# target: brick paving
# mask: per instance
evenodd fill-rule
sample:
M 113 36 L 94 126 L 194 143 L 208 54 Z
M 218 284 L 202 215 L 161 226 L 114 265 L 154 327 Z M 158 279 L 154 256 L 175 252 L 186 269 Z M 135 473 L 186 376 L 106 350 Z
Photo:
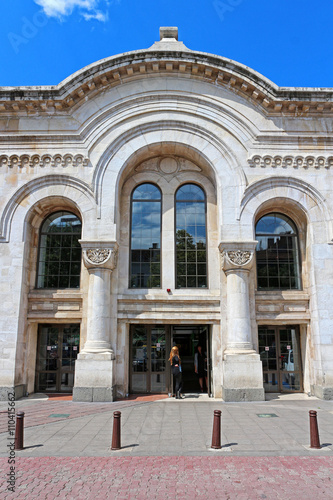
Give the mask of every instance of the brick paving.
M 111 403 L 76 403 L 58 397 L 41 400 L 24 399 L 17 401 L 15 411 L 25 411 L 24 450 L 15 452 L 16 481 L 15 494 L 7 490 L 6 475 L 9 471 L 7 443 L 8 439 L 6 401 L 0 404 L 2 426 L 0 430 L 0 499 L 92 499 L 96 498 L 117 500 L 146 499 L 202 499 L 247 500 L 262 499 L 333 500 L 333 402 L 303 397 L 298 400 L 287 398 L 255 403 L 226 403 L 192 395 L 181 401 L 170 399 L 153 401 L 150 396 Z M 213 409 L 222 409 L 222 449 L 217 451 L 210 450 Z M 308 413 L 310 409 L 317 410 L 322 450 L 309 450 L 309 422 Z M 122 410 L 122 450 L 110 451 L 113 410 Z M 49 417 L 66 413 L 69 417 Z M 268 418 L 270 413 L 277 416 Z
M 218 456 L 209 458 L 197 457 L 138 457 L 102 458 L 18 458 L 16 465 L 17 469 L 16 489 L 14 494 L 7 492 L 6 480 L 3 480 L 8 469 L 8 465 L 5 459 L 0 459 L 0 468 L 2 483 L 0 483 L 0 499 L 56 499 L 81 500 L 94 498 L 122 500 L 141 499 L 206 499 L 243 500 L 274 499 L 328 500 L 333 499 L 333 457 L 225 457 Z

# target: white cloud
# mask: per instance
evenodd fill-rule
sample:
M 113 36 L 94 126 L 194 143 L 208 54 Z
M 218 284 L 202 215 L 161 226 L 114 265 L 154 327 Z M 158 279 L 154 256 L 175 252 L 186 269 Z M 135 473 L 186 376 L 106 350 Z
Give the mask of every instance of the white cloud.
M 48 17 L 55 17 L 62 18 L 63 16 L 67 16 L 71 14 L 75 8 L 79 8 L 81 14 L 87 22 L 88 21 L 93 19 L 104 22 L 108 20 L 108 13 L 97 9 L 100 0 L 34 0 L 36 4 L 40 5 L 43 9 L 45 13 Z
M 108 19 L 108 13 L 106 12 L 104 13 L 100 11 L 97 11 L 93 14 L 84 13 L 82 14 L 85 20 L 88 21 L 92 19 L 95 19 L 99 21 L 106 22 Z

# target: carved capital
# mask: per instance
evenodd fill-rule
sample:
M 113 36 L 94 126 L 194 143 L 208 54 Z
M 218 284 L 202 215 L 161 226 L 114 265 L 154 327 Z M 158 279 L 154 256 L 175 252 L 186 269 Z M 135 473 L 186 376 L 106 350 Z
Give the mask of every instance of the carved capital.
M 249 271 L 252 267 L 254 259 L 254 253 L 257 242 L 255 241 L 246 241 L 238 242 L 222 242 L 219 246 L 222 256 L 222 269 L 226 272 L 233 270 L 242 270 Z
M 113 270 L 117 266 L 118 244 L 114 241 L 110 242 L 102 241 L 85 241 L 81 240 L 80 243 L 82 247 L 84 263 L 88 270 L 93 269 L 99 268 Z

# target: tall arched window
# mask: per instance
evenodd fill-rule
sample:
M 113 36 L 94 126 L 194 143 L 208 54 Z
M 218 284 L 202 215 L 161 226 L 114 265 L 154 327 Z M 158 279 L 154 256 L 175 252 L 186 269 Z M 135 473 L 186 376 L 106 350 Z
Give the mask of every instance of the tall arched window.
M 130 242 L 131 246 L 130 253 L 130 288 L 148 288 L 161 286 L 160 254 L 161 244 L 161 192 L 154 184 L 147 183 L 138 186 L 132 193 L 131 210 L 131 229 Z
M 207 287 L 207 264 L 206 241 L 206 199 L 204 191 L 198 186 L 194 184 L 187 184 L 180 187 L 176 194 L 176 233 L 175 237 L 176 245 L 176 286 L 179 288 L 202 288 Z
M 72 213 L 63 211 L 51 214 L 42 224 L 40 232 L 37 284 L 37 288 L 78 288 L 80 284 L 81 258 L 81 247 L 79 241 L 81 237 L 82 224 L 79 218 Z
M 293 221 L 287 216 L 277 213 L 269 213 L 261 218 L 256 225 L 256 239 L 258 242 L 256 253 L 258 285 L 258 289 L 301 289 L 299 257 L 298 234 L 297 229 Z

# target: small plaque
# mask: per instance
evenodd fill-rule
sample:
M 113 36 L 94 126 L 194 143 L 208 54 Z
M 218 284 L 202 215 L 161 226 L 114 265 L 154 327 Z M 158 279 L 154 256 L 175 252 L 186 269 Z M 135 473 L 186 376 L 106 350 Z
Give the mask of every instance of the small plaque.
M 156 346 L 158 348 L 160 348 L 160 343 L 157 343 Z
M 64 346 L 64 350 L 68 350 L 68 346 Z
M 256 415 L 260 418 L 270 418 L 279 417 L 275 414 L 273 413 L 271 414 L 258 414 Z
M 75 351 L 79 348 L 77 346 L 73 346 L 73 350 Z
M 291 350 L 291 346 L 289 345 L 287 345 L 287 350 Z
M 47 350 L 50 351 L 51 350 L 51 346 L 47 346 Z
M 269 351 L 269 347 L 267 345 L 265 348 L 265 351 Z
M 67 418 L 71 415 L 69 414 L 53 414 L 49 415 L 49 418 Z

